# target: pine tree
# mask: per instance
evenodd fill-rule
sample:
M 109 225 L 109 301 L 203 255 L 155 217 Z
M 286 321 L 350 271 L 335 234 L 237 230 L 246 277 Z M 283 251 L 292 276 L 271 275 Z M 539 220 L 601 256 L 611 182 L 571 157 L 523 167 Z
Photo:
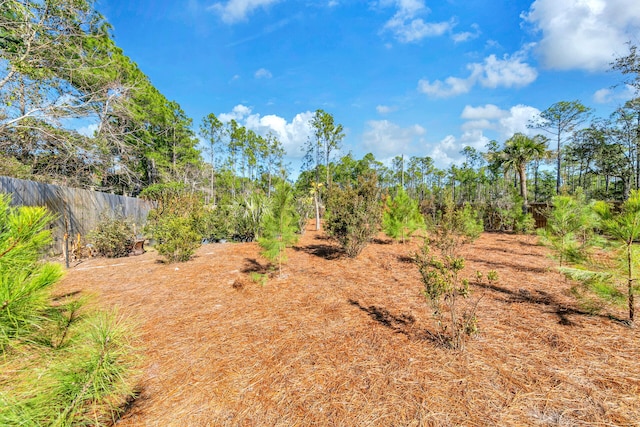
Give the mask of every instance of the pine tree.
M 293 201 L 293 192 L 291 186 L 285 183 L 282 183 L 277 186 L 273 199 L 273 206 L 270 214 L 266 216 L 264 220 L 262 237 L 258 239 L 259 244 L 265 250 L 261 253 L 272 262 L 277 263 L 279 275 L 282 275 L 282 265 L 287 258 L 285 249 L 297 242 L 298 236 L 296 233 L 298 227 L 295 208 Z
M 634 319 L 634 293 L 635 289 L 634 282 L 637 278 L 637 274 L 634 270 L 635 259 L 637 256 L 637 251 L 634 245 L 634 241 L 640 239 L 640 190 L 632 190 L 629 198 L 623 205 L 620 213 L 616 215 L 611 212 L 609 205 L 603 202 L 597 202 L 595 209 L 601 219 L 601 226 L 606 233 L 621 243 L 620 252 L 624 267 L 625 278 L 627 283 L 629 318 L 630 325 L 633 325 Z
M 402 243 L 405 243 L 405 239 L 413 234 L 417 230 L 424 227 L 424 218 L 419 210 L 417 201 L 410 198 L 403 188 L 398 188 L 398 194 L 393 198 L 388 198 L 385 207 L 383 218 L 383 227 L 385 234 L 396 240 L 400 239 Z
M 553 197 L 552 202 L 553 207 L 549 212 L 547 220 L 547 226 L 541 233 L 542 241 L 557 253 L 560 267 L 566 262 L 577 262 L 585 259 L 587 250 L 592 240 L 595 220 L 592 208 L 585 200 L 584 194 L 578 193 L 575 197 L 562 195 Z
M 45 228 L 52 218 L 43 207 L 31 207 L 9 208 L 10 196 L 0 194 L 0 354 L 10 342 L 28 334 L 37 326 L 41 316 L 48 304 L 49 288 L 63 275 L 59 265 L 38 263 L 42 251 L 50 241 L 50 233 Z
M 133 394 L 131 376 L 137 362 L 136 354 L 132 348 L 131 333 L 115 313 L 95 313 L 82 307 L 82 301 L 68 296 L 60 298 L 53 304 L 50 297 L 50 290 L 63 273 L 59 264 L 40 262 L 43 251 L 50 242 L 50 231 L 46 228 L 52 217 L 43 207 L 10 207 L 10 196 L 0 194 L 0 425 L 40 426 L 45 425 L 65 426 L 78 425 L 111 425 L 117 413 Z

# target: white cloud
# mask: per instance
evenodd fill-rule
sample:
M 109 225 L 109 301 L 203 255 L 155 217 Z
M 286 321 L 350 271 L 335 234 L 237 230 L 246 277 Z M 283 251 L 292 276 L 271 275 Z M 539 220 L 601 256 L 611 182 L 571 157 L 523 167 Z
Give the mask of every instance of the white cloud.
M 524 61 L 526 56 L 525 51 L 521 50 L 510 56 L 505 54 L 501 60 L 492 54 L 484 59 L 483 63 L 471 63 L 466 66 L 471 72 L 467 78 L 449 77 L 443 81 L 439 80 L 432 81 L 421 79 L 418 83 L 418 91 L 433 97 L 449 97 L 467 93 L 478 83 L 485 87 L 491 88 L 504 87 L 521 87 L 532 83 L 537 77 L 537 71 Z
M 604 88 L 596 91 L 593 96 L 594 102 L 602 104 L 607 103 L 611 101 L 613 96 L 613 90 Z
M 439 36 L 447 32 L 451 31 L 455 24 L 454 20 L 439 22 L 426 22 L 419 16 L 430 14 L 430 10 L 425 4 L 424 0 L 396 0 L 394 1 L 384 1 L 380 3 L 383 5 L 395 4 L 397 10 L 393 17 L 384 25 L 383 30 L 392 32 L 399 41 L 405 43 L 416 42 L 421 40 L 426 37 Z
M 393 112 L 397 110 L 397 107 L 393 106 L 379 105 L 376 108 L 377 112 L 380 114 L 387 114 Z
M 481 33 L 478 24 L 473 23 L 471 27 L 473 31 L 469 31 L 452 34 L 452 38 L 455 43 L 459 43 L 469 41 L 478 38 Z
M 334 7 L 339 5 L 339 2 L 335 0 L 330 0 L 328 3 L 328 7 Z
M 507 139 L 517 132 L 532 136 L 540 132 L 539 130 L 533 129 L 529 129 L 527 126 L 529 122 L 540 114 L 540 110 L 534 107 L 520 104 L 512 107 L 509 110 L 509 114 L 499 120 L 498 130 L 503 138 Z
M 236 120 L 239 124 L 255 132 L 260 135 L 265 136 L 270 132 L 274 134 L 282 144 L 289 158 L 301 158 L 304 154 L 301 149 L 309 138 L 313 135 L 309 122 L 315 113 L 308 111 L 299 113 L 289 122 L 285 119 L 276 115 L 261 115 L 257 113 L 253 113 L 251 108 L 241 104 L 234 107 L 232 111 L 228 113 L 223 113 L 218 116 L 221 121 L 227 122 L 232 119 Z
M 234 107 L 230 113 L 224 113 L 220 114 L 218 118 L 223 122 L 228 122 L 232 120 L 239 121 L 243 119 L 251 113 L 251 108 L 240 104 Z
M 414 125 L 404 128 L 387 120 L 382 120 L 378 121 L 372 120 L 367 122 L 368 129 L 363 133 L 363 145 L 366 151 L 372 152 L 375 156 L 381 158 L 405 154 L 409 154 L 416 149 L 416 141 L 420 144 L 424 143 L 423 137 L 426 133 L 425 129 L 418 125 Z
M 418 90 L 421 92 L 433 97 L 449 97 L 467 93 L 469 92 L 475 83 L 476 78 L 472 77 L 465 79 L 454 77 L 447 77 L 444 82 L 437 80 L 432 83 L 428 80 L 421 79 L 418 83 Z
M 224 22 L 230 24 L 245 20 L 249 13 L 260 7 L 266 7 L 281 0 L 230 0 L 225 3 L 216 3 L 209 7 L 209 9 L 214 11 L 219 14 Z
M 259 79 L 264 78 L 268 79 L 272 78 L 272 73 L 268 70 L 264 68 L 261 68 L 255 72 L 255 78 Z
M 514 106 L 507 110 L 503 110 L 492 104 L 488 104 L 483 106 L 475 107 L 466 105 L 460 117 L 467 120 L 462 126 L 463 131 L 469 132 L 478 131 L 491 130 L 497 132 L 503 140 L 512 136 L 514 133 L 519 132 L 529 135 L 533 135 L 538 132 L 536 130 L 527 128 L 527 124 L 541 112 L 537 108 L 521 104 Z
M 593 98 L 594 102 L 601 104 L 605 104 L 613 102 L 624 102 L 631 99 L 635 98 L 637 95 L 635 88 L 629 85 L 625 85 L 624 89 L 620 90 L 605 88 L 598 90 L 594 93 Z
M 75 130 L 82 135 L 87 137 L 91 137 L 91 138 L 95 136 L 95 133 L 98 129 L 98 124 L 90 124 L 81 127 Z
M 616 56 L 623 55 L 627 50 L 625 42 L 635 39 L 640 31 L 640 7 L 637 0 L 535 0 L 528 11 L 522 14 L 522 19 L 535 27 L 543 35 L 537 48 L 545 66 L 554 69 L 584 69 L 592 71 L 607 69 Z
M 500 86 L 505 87 L 518 87 L 525 86 L 533 82 L 537 77 L 537 71 L 528 64 L 524 62 L 524 53 L 521 51 L 511 56 L 505 55 L 502 60 L 493 55 L 486 57 L 483 64 L 472 64 L 473 76 L 477 74 L 480 82 L 484 87 L 495 88 Z
M 440 168 L 445 168 L 453 164 L 461 164 L 464 160 L 464 156 L 460 154 L 463 149 L 468 146 L 475 148 L 479 151 L 483 151 L 489 140 L 481 130 L 471 130 L 465 132 L 458 138 L 452 135 L 448 135 L 436 144 L 431 146 L 428 156 L 434 160 L 434 164 Z
M 465 106 L 461 115 L 461 118 L 469 120 L 488 119 L 488 120 L 500 118 L 505 116 L 507 112 L 492 104 L 486 104 L 485 106 L 473 107 L 469 105 Z

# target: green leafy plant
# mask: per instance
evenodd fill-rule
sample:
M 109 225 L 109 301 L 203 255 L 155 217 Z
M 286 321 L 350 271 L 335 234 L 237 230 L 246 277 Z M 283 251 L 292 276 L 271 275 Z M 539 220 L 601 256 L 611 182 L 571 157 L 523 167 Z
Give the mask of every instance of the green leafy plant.
M 215 206 L 206 207 L 202 216 L 201 231 L 203 237 L 211 241 L 223 239 L 230 239 L 234 233 L 234 218 L 230 205 L 219 204 Z
M 487 279 L 491 285 L 492 284 L 496 283 L 499 279 L 499 276 L 496 270 L 490 270 L 487 274 Z
M 385 234 L 394 239 L 399 240 L 404 244 L 406 238 L 411 236 L 415 231 L 425 226 L 424 218 L 420 212 L 417 200 L 411 199 L 403 188 L 399 187 L 397 194 L 394 198 L 387 198 L 383 215 L 383 219 L 382 223 Z
M 117 215 L 113 217 L 103 217 L 94 230 L 90 233 L 89 238 L 94 244 L 95 248 L 99 254 L 110 258 L 125 257 L 130 253 L 134 245 L 135 239 L 135 233 L 134 228 L 130 222 L 122 216 Z
M 272 208 L 270 214 L 265 217 L 264 221 L 262 237 L 258 239 L 259 244 L 265 250 L 261 253 L 272 262 L 277 263 L 279 274 L 282 275 L 282 264 L 287 259 L 285 250 L 296 242 L 298 238 L 296 232 L 298 228 L 295 207 L 293 201 L 293 192 L 291 186 L 285 183 L 282 183 L 277 186 L 273 199 Z
M 528 213 L 526 214 L 522 214 L 517 216 L 515 220 L 514 228 L 514 232 L 520 234 L 524 234 L 528 235 L 535 234 L 536 227 L 536 223 L 535 219 L 532 214 Z
M 54 305 L 50 296 L 51 287 L 63 275 L 59 265 L 41 262 L 42 253 L 51 240 L 47 225 L 51 218 L 44 208 L 34 207 L 9 208 L 9 196 L 0 195 L 0 307 L 0 425 L 33 426 L 111 425 L 128 400 L 134 396 L 133 381 L 139 361 L 135 347 L 135 340 L 127 323 L 116 313 L 95 312 L 83 307 L 83 300 L 70 297 L 58 298 Z
M 379 199 L 379 189 L 377 183 L 377 176 L 373 173 L 369 173 L 364 176 L 359 176 L 357 187 L 334 188 L 330 194 L 327 204 L 327 212 L 325 221 L 327 233 L 339 242 L 348 257 L 356 257 L 372 239 L 377 234 L 382 214 Z
M 153 235 L 156 240 L 155 249 L 169 262 L 184 262 L 190 260 L 194 253 L 201 243 L 200 236 L 194 228 L 193 223 L 191 218 L 172 214 L 165 214 L 157 221 L 153 230 Z
M 424 287 L 423 291 L 433 310 L 439 330 L 436 336 L 443 345 L 460 350 L 464 348 L 465 338 L 477 332 L 476 308 L 479 299 L 463 307 L 461 300 L 467 300 L 470 294 L 469 281 L 459 275 L 465 267 L 465 259 L 459 254 L 462 246 L 475 240 L 482 232 L 482 225 L 475 212 L 468 206 L 456 210 L 452 197 L 448 196 L 445 202 L 445 209 L 437 223 L 432 223 L 429 229 L 430 236 L 425 239 L 425 243 L 414 259 L 419 270 Z
M 190 259 L 197 248 L 201 245 L 205 213 L 201 195 L 188 190 L 184 184 L 178 183 L 170 183 L 166 184 L 154 184 L 143 191 L 142 196 L 156 203 L 156 208 L 149 212 L 146 229 L 156 241 L 155 248 L 168 262 L 184 262 Z

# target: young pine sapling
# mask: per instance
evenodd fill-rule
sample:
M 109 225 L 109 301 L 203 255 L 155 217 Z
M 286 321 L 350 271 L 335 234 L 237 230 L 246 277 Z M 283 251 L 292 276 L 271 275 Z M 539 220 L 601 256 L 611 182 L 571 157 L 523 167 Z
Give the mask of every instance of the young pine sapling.
M 603 202 L 599 202 L 595 205 L 595 209 L 601 220 L 601 227 L 605 233 L 616 240 L 620 243 L 620 253 L 623 261 L 625 278 L 627 283 L 627 294 L 629 313 L 629 323 L 633 326 L 634 318 L 634 296 L 635 288 L 634 283 L 637 278 L 637 274 L 634 270 L 635 259 L 637 254 L 637 249 L 633 243 L 640 238 L 640 190 L 632 190 L 628 199 L 622 206 L 620 213 L 616 214 L 612 213 L 609 205 Z
M 383 217 L 383 229 L 386 235 L 405 244 L 405 239 L 413 234 L 417 230 L 424 227 L 425 223 L 424 218 L 420 212 L 417 201 L 410 198 L 404 189 L 399 187 L 397 194 L 394 198 L 389 197 L 386 202 Z
M 292 188 L 287 183 L 281 183 L 277 187 L 273 197 L 273 204 L 270 214 L 266 216 L 264 220 L 262 237 L 258 239 L 259 244 L 265 250 L 261 253 L 272 262 L 277 263 L 279 275 L 282 275 L 282 265 L 287 259 L 285 250 L 296 242 L 299 236 L 296 233 L 298 229 L 298 225 L 293 196 Z

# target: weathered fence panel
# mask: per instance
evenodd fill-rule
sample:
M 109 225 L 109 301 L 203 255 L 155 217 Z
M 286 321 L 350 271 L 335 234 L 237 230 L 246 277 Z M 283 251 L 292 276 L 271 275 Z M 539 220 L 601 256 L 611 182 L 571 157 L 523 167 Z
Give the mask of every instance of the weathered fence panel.
M 93 230 L 104 216 L 123 215 L 136 224 L 137 229 L 141 229 L 145 222 L 149 211 L 153 207 L 150 202 L 135 198 L 87 190 L 71 188 L 0 176 L 0 192 L 12 194 L 12 206 L 45 206 L 56 215 L 56 219 L 52 225 L 52 233 L 54 241 L 53 248 L 54 253 L 62 253 L 65 232 L 72 238 L 79 233 L 83 237 Z
M 532 214 L 534 219 L 536 223 L 536 228 L 545 228 L 547 224 L 547 216 L 549 212 L 552 208 L 552 204 L 545 202 L 533 202 L 529 204 L 528 213 Z

